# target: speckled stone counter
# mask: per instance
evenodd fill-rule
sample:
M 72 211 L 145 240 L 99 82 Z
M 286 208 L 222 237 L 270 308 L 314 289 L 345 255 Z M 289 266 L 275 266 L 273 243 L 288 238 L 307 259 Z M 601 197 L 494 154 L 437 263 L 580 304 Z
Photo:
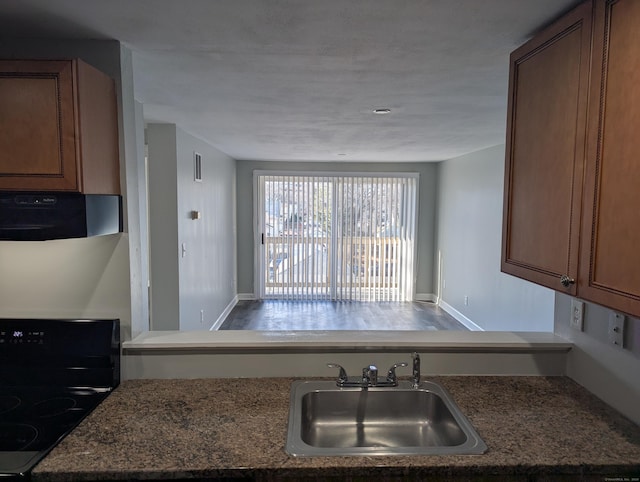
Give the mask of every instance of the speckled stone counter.
M 430 479 L 437 480 L 559 480 L 572 479 L 600 481 L 640 477 L 640 428 L 591 395 L 568 378 L 522 377 L 431 377 L 447 389 L 487 444 L 489 450 L 483 455 L 449 456 L 304 457 L 291 457 L 285 451 L 291 379 L 134 380 L 125 382 L 111 395 L 33 470 L 34 481 L 59 481 L 247 478 L 269 480 L 332 479 L 343 480 L 375 477 L 382 480 Z

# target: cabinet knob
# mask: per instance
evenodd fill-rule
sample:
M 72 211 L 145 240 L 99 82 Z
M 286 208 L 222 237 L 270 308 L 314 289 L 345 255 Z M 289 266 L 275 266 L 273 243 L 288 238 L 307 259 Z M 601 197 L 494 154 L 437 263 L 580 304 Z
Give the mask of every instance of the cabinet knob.
M 569 287 L 570 285 L 575 284 L 575 279 L 571 278 L 570 277 L 566 275 L 562 275 L 560 278 L 560 280 L 561 284 L 565 287 Z

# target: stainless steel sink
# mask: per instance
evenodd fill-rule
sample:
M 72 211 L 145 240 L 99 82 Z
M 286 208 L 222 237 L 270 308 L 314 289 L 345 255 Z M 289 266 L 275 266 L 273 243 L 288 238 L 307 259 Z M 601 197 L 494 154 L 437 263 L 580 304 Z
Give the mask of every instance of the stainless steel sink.
M 286 451 L 295 456 L 384 455 L 434 455 L 457 454 L 482 454 L 488 449 L 475 430 L 445 390 L 438 383 L 424 382 L 414 390 L 408 382 L 402 382 L 396 387 L 387 388 L 371 387 L 367 389 L 355 388 L 338 388 L 333 381 L 297 381 L 292 384 L 288 433 Z

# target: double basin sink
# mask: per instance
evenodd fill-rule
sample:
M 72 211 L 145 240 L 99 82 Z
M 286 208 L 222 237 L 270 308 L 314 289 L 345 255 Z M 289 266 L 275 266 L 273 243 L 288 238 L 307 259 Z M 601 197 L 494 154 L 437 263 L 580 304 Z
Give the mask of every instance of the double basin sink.
M 292 384 L 288 432 L 286 451 L 295 456 L 388 455 L 441 455 L 482 454 L 487 450 L 487 446 L 444 388 L 434 382 L 424 381 L 416 389 L 408 382 L 400 382 L 394 387 L 337 387 L 334 381 L 297 381 Z

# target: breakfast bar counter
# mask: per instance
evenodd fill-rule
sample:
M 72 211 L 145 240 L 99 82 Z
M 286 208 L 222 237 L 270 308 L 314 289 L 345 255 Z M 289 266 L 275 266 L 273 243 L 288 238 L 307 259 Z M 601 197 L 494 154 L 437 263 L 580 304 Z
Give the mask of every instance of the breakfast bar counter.
M 32 479 L 41 482 L 131 480 L 207 480 L 243 478 L 254 480 L 344 480 L 376 477 L 381 480 L 431 479 L 440 480 L 594 480 L 640 480 L 640 428 L 566 377 L 520 377 L 450 376 L 427 378 L 443 385 L 489 447 L 485 455 L 292 457 L 284 451 L 287 434 L 291 378 L 136 380 L 125 381 L 33 470 Z

